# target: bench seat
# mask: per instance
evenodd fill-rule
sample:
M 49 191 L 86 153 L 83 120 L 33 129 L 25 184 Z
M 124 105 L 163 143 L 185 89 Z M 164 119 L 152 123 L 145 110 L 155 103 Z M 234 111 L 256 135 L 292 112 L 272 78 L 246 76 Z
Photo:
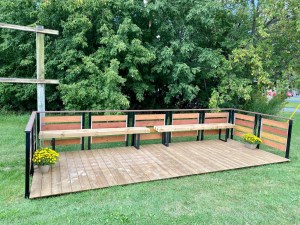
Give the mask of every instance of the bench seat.
M 175 125 L 170 125 L 158 126 L 154 126 L 154 129 L 158 132 L 170 132 L 187 131 L 206 130 L 226 129 L 233 128 L 234 128 L 235 125 L 230 123 L 213 123 L 209 124 L 193 124 Z
M 149 133 L 150 133 L 150 129 L 146 127 L 127 127 L 125 128 L 113 128 L 91 129 L 86 129 L 64 130 L 60 130 L 44 131 L 40 131 L 39 135 L 39 139 L 42 140 L 52 139 L 53 142 L 52 145 L 55 149 L 55 139 L 57 138 L 61 139 L 66 138 L 89 137 L 102 136 L 121 135 L 132 134 L 137 134 L 138 136 L 137 144 L 135 146 L 136 148 L 140 148 L 139 147 L 140 134 Z M 135 142 L 136 144 L 136 139 Z
M 198 131 L 203 130 L 201 131 L 208 130 L 219 130 L 219 139 L 222 140 L 221 137 L 221 130 L 222 130 L 226 129 L 225 140 L 222 141 L 228 142 L 227 141 L 228 137 L 229 129 L 234 128 L 235 125 L 230 123 L 211 123 L 207 124 L 194 124 L 174 125 L 154 126 L 155 131 L 163 133 L 163 139 L 162 141 L 165 146 L 169 146 L 169 143 L 171 139 L 171 132 L 191 131 Z

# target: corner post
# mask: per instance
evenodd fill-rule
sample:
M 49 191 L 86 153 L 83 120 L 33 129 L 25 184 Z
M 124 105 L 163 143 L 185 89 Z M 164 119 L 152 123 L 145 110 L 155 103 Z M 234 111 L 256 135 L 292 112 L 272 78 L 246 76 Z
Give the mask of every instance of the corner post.
M 235 124 L 235 110 L 231 110 L 231 123 L 234 124 Z M 233 139 L 233 129 L 235 128 L 231 128 L 230 131 L 230 138 Z
M 29 188 L 30 178 L 30 164 L 31 166 L 30 157 L 30 150 L 31 146 L 30 141 L 30 132 L 28 131 L 26 131 L 26 135 L 25 137 L 26 141 L 25 158 L 25 198 L 29 198 L 30 192 Z
M 130 124 L 131 127 L 135 127 L 135 112 L 132 112 L 131 115 L 131 126 Z M 135 146 L 136 138 L 136 134 L 132 134 L 131 142 L 131 146 Z
M 289 120 L 288 132 L 287 143 L 285 155 L 285 159 L 286 157 L 288 160 L 289 156 L 290 148 L 291 136 L 292 132 L 293 120 Z
M 201 112 L 202 116 L 201 114 L 201 124 L 204 124 L 205 120 L 205 111 Z M 204 140 L 204 132 L 205 131 L 201 130 L 201 139 L 200 137 L 201 141 Z

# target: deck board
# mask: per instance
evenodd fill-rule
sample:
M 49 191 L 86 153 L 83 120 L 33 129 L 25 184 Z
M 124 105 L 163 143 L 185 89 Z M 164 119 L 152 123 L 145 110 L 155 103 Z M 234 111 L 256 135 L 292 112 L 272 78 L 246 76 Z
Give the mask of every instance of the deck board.
M 36 167 L 32 180 L 30 198 L 36 198 L 69 193 L 120 185 L 151 181 L 198 174 L 264 165 L 274 163 L 286 162 L 289 160 L 280 156 L 264 151 L 258 149 L 252 150 L 245 148 L 243 144 L 232 140 L 225 142 L 218 140 L 207 140 L 202 141 L 171 143 L 169 147 L 159 144 L 144 145 L 138 150 L 133 147 L 123 147 L 106 149 L 79 151 L 61 152 L 59 161 L 56 165 L 52 167 L 50 172 L 42 175 Z

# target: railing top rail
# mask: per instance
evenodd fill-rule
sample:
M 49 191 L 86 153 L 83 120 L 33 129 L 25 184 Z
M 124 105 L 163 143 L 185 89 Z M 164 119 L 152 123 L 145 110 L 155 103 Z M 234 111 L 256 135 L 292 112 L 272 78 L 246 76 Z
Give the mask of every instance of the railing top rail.
M 25 129 L 25 132 L 30 132 L 31 131 L 34 124 L 34 122 L 37 112 L 35 111 L 34 110 L 31 114 L 31 115 Z
M 111 112 L 124 112 L 122 113 L 131 112 L 165 112 L 176 111 L 180 112 L 191 111 L 209 111 L 214 110 L 218 111 L 227 110 L 234 110 L 231 108 L 214 108 L 210 109 L 156 109 L 138 110 L 84 110 L 78 111 L 74 110 L 70 111 L 39 111 L 36 113 L 83 113 L 92 112 L 96 113 Z
M 239 109 L 235 109 L 233 110 L 247 113 L 251 113 L 252 114 L 266 116 L 276 118 L 287 120 L 292 121 L 293 119 L 288 118 L 280 116 L 266 114 L 255 112 L 248 111 Z
M 290 121 L 293 121 L 293 119 L 287 118 L 282 116 L 270 115 L 257 112 L 248 111 L 239 109 L 231 108 L 214 108 L 210 109 L 157 109 L 137 110 L 83 110 L 59 111 L 33 111 L 40 114 L 41 113 L 91 113 L 95 113 L 118 112 L 124 113 L 131 112 L 169 112 L 173 111 L 180 112 L 189 112 L 193 111 L 197 112 L 204 111 L 218 111 L 233 110 L 246 113 L 250 113 L 250 114 L 266 116 L 275 118 L 282 119 Z

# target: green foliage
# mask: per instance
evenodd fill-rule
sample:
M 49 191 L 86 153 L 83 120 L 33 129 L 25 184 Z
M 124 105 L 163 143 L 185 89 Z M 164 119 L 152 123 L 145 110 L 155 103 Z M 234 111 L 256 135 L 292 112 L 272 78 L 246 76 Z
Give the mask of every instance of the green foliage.
M 46 35 L 46 78 L 60 80 L 61 86 L 48 85 L 46 93 L 47 99 L 47 109 L 104 109 L 147 108 L 169 108 L 239 106 L 250 99 L 254 79 L 258 89 L 263 91 L 268 87 L 275 87 L 283 92 L 299 79 L 299 42 L 300 37 L 299 20 L 299 5 L 293 0 L 287 4 L 282 0 L 238 1 L 240 0 L 213 1 L 201 0 L 149 1 L 146 5 L 141 1 L 108 0 L 104 1 L 92 0 L 68 0 L 64 1 L 48 0 L 2 0 L 0 4 L 0 22 L 34 26 L 40 24 L 47 28 L 60 30 L 60 36 Z M 35 77 L 35 38 L 33 33 L 0 29 L 0 77 Z M 34 85 L 18 85 L 0 84 L 0 91 L 0 105 L 8 109 L 26 110 L 36 108 L 36 91 Z
M 272 114 L 279 114 L 282 110 L 286 103 L 285 100 L 286 99 L 285 94 L 279 94 L 275 96 L 271 99 L 269 100 L 265 93 L 257 92 L 253 91 L 251 95 L 251 98 L 246 102 L 242 108 L 249 111 L 257 112 L 262 113 L 274 115 Z

